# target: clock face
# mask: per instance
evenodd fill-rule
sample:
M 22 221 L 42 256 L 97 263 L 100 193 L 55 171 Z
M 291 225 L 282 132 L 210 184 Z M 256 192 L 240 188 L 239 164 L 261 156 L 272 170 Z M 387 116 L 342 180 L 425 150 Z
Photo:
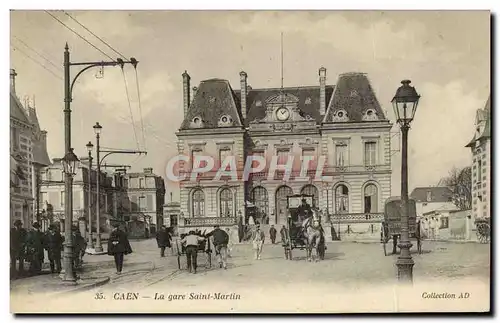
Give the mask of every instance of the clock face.
M 277 115 L 277 119 L 281 121 L 285 121 L 286 120 L 290 117 L 290 113 L 288 109 L 286 108 L 279 108 L 276 113 Z

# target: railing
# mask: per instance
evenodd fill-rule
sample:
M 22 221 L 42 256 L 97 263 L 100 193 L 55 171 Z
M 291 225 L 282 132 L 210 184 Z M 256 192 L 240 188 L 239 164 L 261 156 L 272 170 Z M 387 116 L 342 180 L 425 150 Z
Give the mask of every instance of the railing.
M 366 223 L 381 222 L 384 218 L 384 213 L 347 213 L 343 214 L 330 214 L 330 221 L 335 224 L 336 223 Z
M 187 227 L 203 226 L 226 225 L 233 225 L 237 224 L 237 218 L 235 217 L 199 217 L 195 218 L 184 218 L 184 226 Z

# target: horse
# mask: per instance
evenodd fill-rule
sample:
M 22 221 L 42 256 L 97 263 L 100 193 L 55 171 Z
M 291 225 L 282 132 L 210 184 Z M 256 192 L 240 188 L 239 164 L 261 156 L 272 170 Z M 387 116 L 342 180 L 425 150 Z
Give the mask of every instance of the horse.
M 323 247 L 325 242 L 323 229 L 321 225 L 321 216 L 319 211 L 311 210 L 312 215 L 305 219 L 302 225 L 303 235 L 305 239 L 306 249 L 307 255 L 307 259 L 310 263 L 314 259 L 316 263 L 319 258 L 323 258 Z M 315 251 L 313 254 L 313 250 Z

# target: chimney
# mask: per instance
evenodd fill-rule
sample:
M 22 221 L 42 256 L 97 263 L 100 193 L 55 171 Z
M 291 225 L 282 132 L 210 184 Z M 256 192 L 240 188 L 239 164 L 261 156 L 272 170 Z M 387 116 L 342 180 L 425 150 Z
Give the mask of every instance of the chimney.
M 240 84 L 241 104 L 241 110 L 243 119 L 246 119 L 247 113 L 247 75 L 244 71 L 240 71 Z
M 144 170 L 143 170 L 145 174 L 152 174 L 153 170 L 153 168 L 144 168 Z
M 15 88 L 15 79 L 17 75 L 17 72 L 16 74 L 15 69 L 10 69 L 10 87 L 14 94 L 16 93 Z
M 326 68 L 322 67 L 319 70 L 320 91 L 320 115 L 324 116 L 326 113 Z
M 194 86 L 192 89 L 192 98 L 194 101 L 194 98 L 198 90 L 198 87 Z
M 184 113 L 184 117 L 186 117 L 190 102 L 190 77 L 186 70 L 182 75 L 183 77 L 183 103 Z

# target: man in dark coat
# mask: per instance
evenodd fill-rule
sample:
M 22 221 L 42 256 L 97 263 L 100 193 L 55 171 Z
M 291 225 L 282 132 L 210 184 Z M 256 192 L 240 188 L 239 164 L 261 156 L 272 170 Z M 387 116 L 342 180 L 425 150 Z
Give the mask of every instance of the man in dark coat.
M 132 253 L 132 250 L 127 236 L 125 232 L 124 232 L 119 229 L 119 224 L 114 224 L 114 227 L 110 235 L 108 242 L 108 255 L 114 256 L 117 274 L 121 274 L 123 266 L 124 255 Z
M 44 258 L 44 241 L 45 243 L 44 234 L 40 230 L 40 226 L 36 221 L 33 225 L 33 229 L 28 233 L 27 244 L 27 248 L 30 261 L 31 261 L 30 266 L 30 272 L 33 274 L 41 274 L 42 266 Z
M 74 259 L 74 265 L 73 263 L 74 268 L 81 268 L 87 244 L 85 239 L 81 234 L 77 226 L 73 224 L 72 228 L 72 232 L 74 256 L 73 261 Z
M 288 259 L 289 257 L 290 244 L 288 231 L 284 224 L 280 230 L 280 233 L 282 245 L 285 251 L 285 259 Z
M 14 222 L 14 226 L 11 230 L 10 235 L 10 249 L 11 263 L 12 273 L 15 275 L 22 275 L 24 272 L 24 265 L 25 253 L 27 234 L 26 230 L 22 227 L 22 223 L 19 219 Z M 17 260 L 19 263 L 19 269 L 17 270 L 17 264 Z
M 61 235 L 58 229 L 58 225 L 51 225 L 45 237 L 45 248 L 47 249 L 50 266 L 52 273 L 61 273 L 61 254 L 63 246 L 64 239 Z
M 159 231 L 157 231 L 156 236 L 157 244 L 160 249 L 160 255 L 161 257 L 165 257 L 165 248 L 171 248 L 171 237 L 165 225 L 162 225 Z
M 271 242 L 272 240 L 272 244 L 275 244 L 276 237 L 277 231 L 274 227 L 274 225 L 271 225 L 271 227 L 269 231 Z
M 227 269 L 227 246 L 229 242 L 229 235 L 217 225 L 213 227 L 215 229 L 206 236 L 213 238 L 213 242 L 218 260 L 220 268 Z

